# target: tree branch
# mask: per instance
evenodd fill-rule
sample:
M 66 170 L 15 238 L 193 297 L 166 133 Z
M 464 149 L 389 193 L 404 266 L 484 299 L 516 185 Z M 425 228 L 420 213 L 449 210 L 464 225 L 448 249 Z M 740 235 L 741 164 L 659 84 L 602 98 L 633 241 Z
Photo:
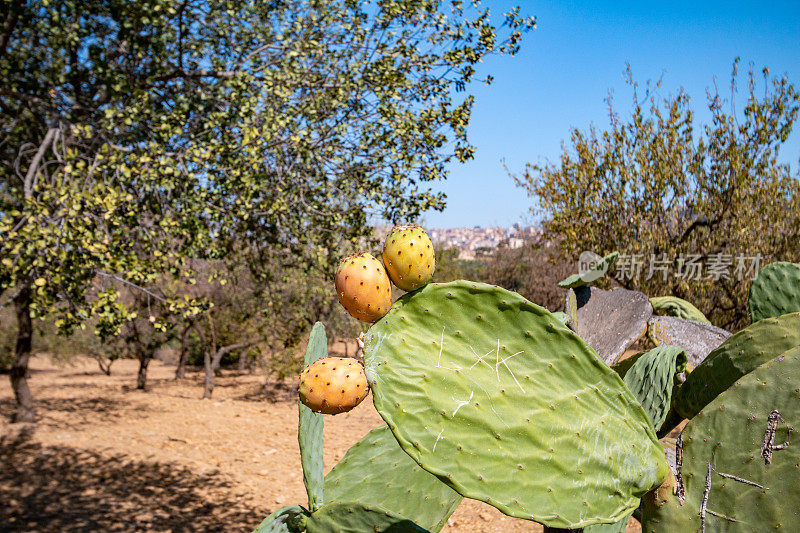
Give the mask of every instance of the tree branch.
M 50 128 L 46 134 L 33 159 L 26 174 L 24 181 L 24 196 L 29 199 L 33 193 L 33 181 L 38 171 L 42 159 L 48 146 L 54 141 L 54 139 L 60 130 L 57 128 Z

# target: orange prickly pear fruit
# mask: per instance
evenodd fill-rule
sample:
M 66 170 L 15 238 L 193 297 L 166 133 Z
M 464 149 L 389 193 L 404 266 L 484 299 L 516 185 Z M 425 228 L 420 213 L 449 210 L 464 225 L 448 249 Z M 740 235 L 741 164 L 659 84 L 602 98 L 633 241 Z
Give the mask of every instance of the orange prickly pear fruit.
M 301 402 L 314 412 L 325 414 L 337 414 L 351 410 L 359 404 L 367 395 L 369 388 L 363 367 L 357 360 L 350 358 L 329 357 L 320 359 L 307 367 L 302 372 L 300 378 L 299 394 Z
M 424 286 L 430 282 L 433 276 L 435 268 L 435 258 L 433 246 L 430 239 L 422 227 L 414 224 L 396 226 L 392 229 L 386 239 L 383 250 L 382 258 L 388 274 L 395 285 L 406 291 L 414 291 Z
M 370 323 L 377 321 L 386 314 L 391 306 L 391 285 L 385 269 L 381 262 L 369 253 L 362 252 L 343 259 L 338 266 L 335 276 L 335 284 L 336 292 L 340 302 L 350 315 L 362 321 Z

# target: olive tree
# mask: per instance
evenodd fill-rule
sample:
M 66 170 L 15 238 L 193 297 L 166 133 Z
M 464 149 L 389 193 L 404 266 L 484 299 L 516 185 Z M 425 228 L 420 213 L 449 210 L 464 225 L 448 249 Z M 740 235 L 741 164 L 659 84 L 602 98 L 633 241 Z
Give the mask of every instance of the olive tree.
M 30 0 L 11 0 L 0 5 L 0 71 L 4 79 L 0 92 L 0 282 L 3 303 L 14 303 L 19 327 L 11 378 L 18 404 L 17 420 L 33 420 L 34 412 L 25 376 L 30 352 L 31 319 L 50 315 L 64 332 L 98 314 L 102 335 L 114 335 L 126 320 L 141 318 L 120 299 L 119 284 L 144 292 L 165 273 L 177 279 L 192 277 L 189 258 L 224 259 L 231 242 L 244 235 L 252 250 L 272 248 L 302 264 L 332 265 L 332 249 L 368 235 L 370 218 L 411 219 L 427 209 L 443 207 L 443 196 L 432 193 L 428 183 L 445 177 L 446 163 L 473 156 L 465 133 L 473 100 L 464 90 L 476 77 L 476 66 L 487 54 L 517 52 L 522 34 L 535 24 L 514 10 L 502 18 L 503 31 L 497 31 L 490 13 L 478 5 L 434 0 L 310 0 L 262 2 L 239 0 Z M 192 318 L 202 312 L 200 302 L 178 298 L 163 302 L 163 309 Z

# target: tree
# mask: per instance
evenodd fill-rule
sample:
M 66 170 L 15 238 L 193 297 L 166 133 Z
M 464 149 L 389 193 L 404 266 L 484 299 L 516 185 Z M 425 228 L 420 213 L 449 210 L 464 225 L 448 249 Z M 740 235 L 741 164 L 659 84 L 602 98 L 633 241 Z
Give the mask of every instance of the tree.
M 556 284 L 574 271 L 574 265 L 564 260 L 557 239 L 549 239 L 540 234 L 525 239 L 520 247 L 514 248 L 501 244 L 485 261 L 483 272 L 486 282 L 517 292 L 529 300 L 552 311 L 563 311 L 564 291 Z
M 95 314 L 102 315 L 103 335 L 112 335 L 137 314 L 121 302 L 117 283 L 143 292 L 164 273 L 190 280 L 189 258 L 224 259 L 230 242 L 245 235 L 252 249 L 280 249 L 285 257 L 331 270 L 336 248 L 367 236 L 369 216 L 411 220 L 426 209 L 443 207 L 443 198 L 431 192 L 427 182 L 444 178 L 447 161 L 470 159 L 473 150 L 465 137 L 473 97 L 455 98 L 476 77 L 475 65 L 490 53 L 516 53 L 522 34 L 535 24 L 514 10 L 505 16 L 505 36 L 499 39 L 487 10 L 431 0 L 252 2 L 241 0 L 148 0 L 133 3 L 122 0 L 35 0 L 4 2 L 0 10 L 0 71 L 3 75 L 0 102 L 0 285 L 5 302 L 13 302 L 21 318 L 12 381 L 18 401 L 17 420 L 33 420 L 33 407 L 26 380 L 31 318 L 51 316 L 65 333 Z M 191 318 L 198 302 L 164 301 L 164 310 Z M 114 282 L 97 291 L 98 278 Z
M 712 119 L 697 133 L 689 96 L 683 91 L 664 99 L 659 96 L 660 83 L 647 84 L 643 99 L 638 99 L 638 85 L 628 78 L 634 92 L 632 116 L 624 122 L 609 103 L 610 129 L 600 135 L 593 126 L 586 132 L 573 129 L 570 147 L 565 146 L 559 162 L 527 166 L 524 174 L 514 179 L 537 202 L 533 210 L 544 216 L 544 229 L 560 237 L 564 252 L 576 258 L 583 249 L 601 253 L 620 250 L 630 264 L 617 265 L 628 273 L 619 281 L 626 287 L 642 290 L 653 296 L 673 294 L 696 303 L 716 325 L 732 328 L 746 324 L 748 284 L 739 279 L 753 275 L 751 257 L 769 260 L 798 260 L 800 252 L 800 187 L 798 170 L 778 161 L 779 149 L 788 139 L 798 114 L 798 91 L 785 77 L 770 79 L 766 67 L 763 71 L 763 95 L 753 69 L 748 70 L 746 101 L 741 113 L 737 111 L 738 59 L 734 62 L 728 102 L 714 89 L 708 92 L 707 105 Z M 703 271 L 689 269 L 691 264 L 707 266 Z

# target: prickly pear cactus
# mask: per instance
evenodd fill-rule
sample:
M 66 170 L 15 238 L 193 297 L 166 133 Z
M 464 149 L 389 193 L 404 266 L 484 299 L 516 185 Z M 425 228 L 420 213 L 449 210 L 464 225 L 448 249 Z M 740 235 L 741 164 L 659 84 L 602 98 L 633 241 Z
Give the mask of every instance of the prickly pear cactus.
M 787 350 L 800 345 L 800 312 L 762 320 L 734 334 L 716 349 L 699 365 L 691 372 L 676 393 L 674 405 L 678 413 L 685 418 L 692 418 L 717 396 L 729 388 L 734 382 L 760 365 L 776 357 Z
M 555 318 L 564 324 L 566 324 L 569 322 L 570 318 L 566 313 L 562 312 L 554 312 L 553 315 Z
M 800 264 L 785 262 L 774 262 L 761 269 L 752 284 L 750 289 L 749 304 L 751 319 L 753 323 L 763 319 L 800 311 Z
M 665 296 L 650 298 L 651 305 L 657 314 L 675 317 L 707 324 L 711 324 L 705 316 L 699 309 L 689 302 L 680 298 L 672 296 Z
M 322 506 L 323 502 L 323 416 L 313 412 L 299 401 L 299 418 L 298 437 L 304 481 L 308 496 L 309 508 L 313 511 Z M 327 357 L 327 339 L 324 324 L 317 322 L 313 325 L 304 359 L 304 366 L 308 367 L 320 359 Z
M 384 533 L 427 533 L 425 530 L 410 520 L 378 506 L 370 506 L 357 502 L 335 502 L 326 505 L 311 515 L 306 523 L 306 533 L 363 533 L 367 532 Z
M 664 455 L 646 414 L 619 377 L 578 337 L 549 312 L 514 293 L 489 285 L 461 281 L 431 285 L 398 299 L 388 314 L 371 328 L 365 340 L 365 365 L 375 405 L 405 451 L 421 466 L 465 496 L 487 502 L 510 516 L 534 520 L 550 527 L 571 528 L 619 521 L 637 507 L 642 494 L 662 483 L 668 471 Z
M 583 306 L 590 297 L 591 288 L 587 286 L 571 288 L 567 291 L 567 293 L 565 300 L 565 307 L 564 312 L 567 316 L 566 324 L 574 331 L 579 334 L 581 333 L 577 330 L 578 322 L 577 313 L 579 308 Z
M 682 503 L 686 500 L 682 492 L 679 496 L 677 481 L 674 474 L 670 471 L 668 478 L 659 488 L 648 493 L 642 500 L 642 512 L 641 521 L 643 533 L 694 532 L 700 531 L 692 516 L 693 511 L 684 508 Z M 682 484 L 680 490 L 684 490 Z
M 583 528 L 583 533 L 625 533 L 631 516 L 633 511 L 625 516 L 617 522 L 612 524 L 597 524 Z
M 308 511 L 298 505 L 290 505 L 281 508 L 272 513 L 257 526 L 253 533 L 303 533 L 305 530 L 305 525 L 309 515 Z
M 661 346 L 641 354 L 624 374 L 623 381 L 637 398 L 652 422 L 654 429 L 658 431 L 666 419 L 670 408 L 676 374 L 684 371 L 686 366 L 687 358 L 685 351 L 679 347 L 669 346 Z
M 694 368 L 698 365 L 715 349 L 731 336 L 730 332 L 712 325 L 682 318 L 667 316 L 653 316 L 648 323 L 648 336 L 655 345 L 672 345 L 682 347 L 686 352 L 690 363 Z
M 338 266 L 335 276 L 335 289 L 340 302 L 350 315 L 364 322 L 372 323 L 384 316 L 391 305 L 391 284 L 383 264 L 369 253 L 362 252 L 343 259 Z
M 400 516 L 413 517 L 415 523 L 432 532 L 439 532 L 463 499 L 460 495 L 414 462 L 401 448 L 387 426 L 384 425 L 371 431 L 349 450 L 325 478 L 325 497 L 327 502 L 348 501 L 357 501 L 364 505 L 382 507 Z
M 604 276 L 615 264 L 619 256 L 619 252 L 613 252 L 596 261 L 595 264 L 585 271 L 574 274 L 559 282 L 558 285 L 563 288 L 574 288 L 588 285 Z
M 684 428 L 678 448 L 678 469 L 675 489 L 661 494 L 656 502 L 646 498 L 643 514 L 643 531 L 655 533 L 681 531 L 720 531 L 743 532 L 779 530 L 784 531 L 800 531 L 800 510 L 796 504 L 800 488 L 800 477 L 797 466 L 800 462 L 800 444 L 795 431 L 800 427 L 800 395 L 797 390 L 800 379 L 800 347 L 793 349 L 762 365 L 743 377 L 710 403 Z
M 433 246 L 430 239 L 422 227 L 414 224 L 394 226 L 386 238 L 382 254 L 382 258 L 388 274 L 395 285 L 406 291 L 414 291 L 426 285 L 432 279 L 435 268 L 435 258 Z

